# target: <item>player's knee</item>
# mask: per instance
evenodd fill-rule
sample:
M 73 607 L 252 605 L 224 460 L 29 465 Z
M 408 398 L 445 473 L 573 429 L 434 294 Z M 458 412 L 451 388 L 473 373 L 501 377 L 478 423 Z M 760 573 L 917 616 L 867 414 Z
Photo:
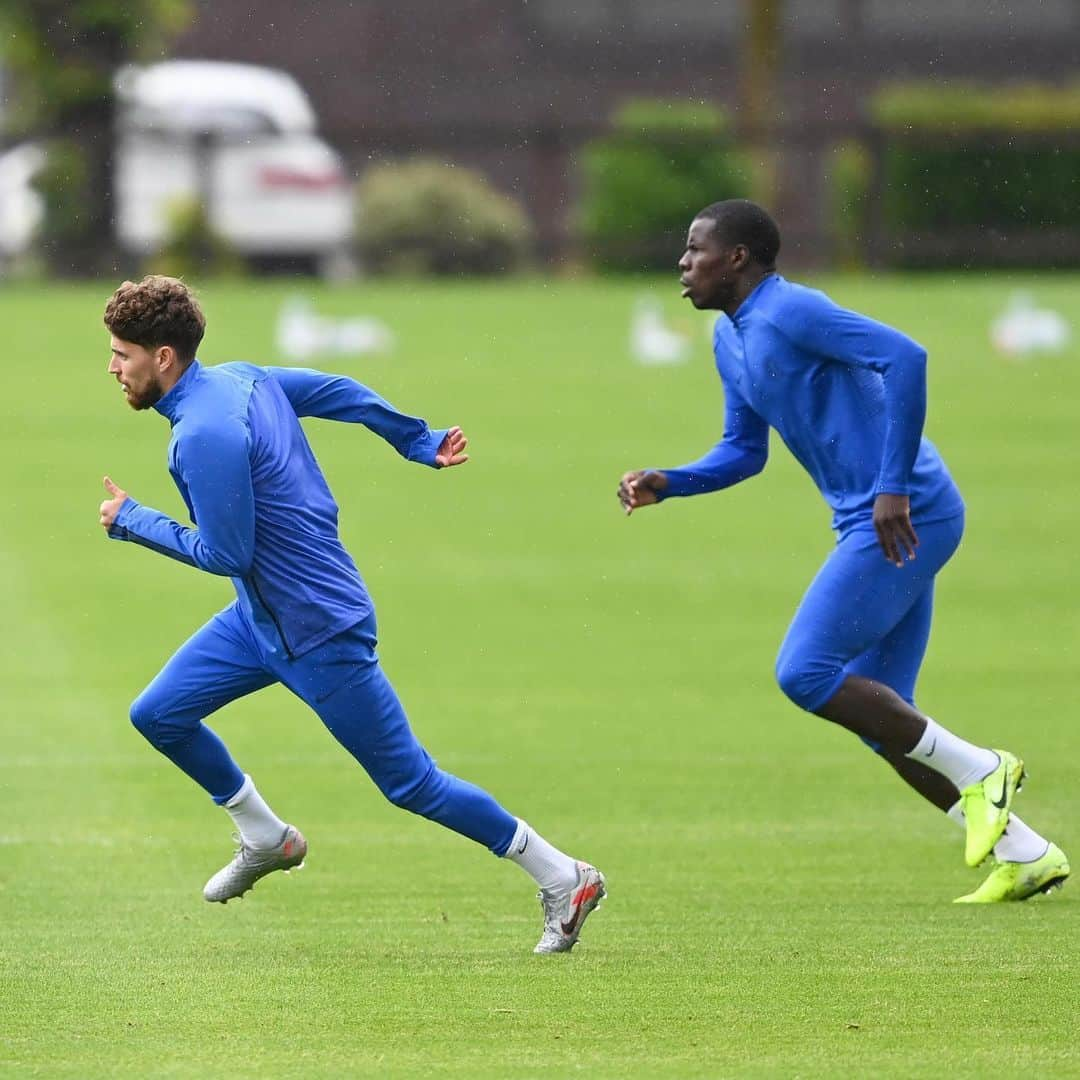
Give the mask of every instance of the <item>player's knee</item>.
M 193 727 L 190 723 L 178 721 L 170 717 L 167 711 L 148 689 L 142 693 L 131 705 L 129 713 L 132 724 L 152 745 L 159 749 L 185 740 L 191 736 Z
M 804 710 L 811 711 L 821 704 L 823 693 L 827 693 L 828 689 L 834 678 L 834 674 L 824 666 L 797 656 L 789 656 L 782 651 L 775 666 L 775 677 L 782 691 L 791 701 Z
M 425 817 L 430 817 L 437 813 L 443 801 L 446 787 L 446 776 L 430 760 L 424 771 L 418 775 L 396 777 L 390 782 L 380 787 L 387 799 L 396 806 Z
M 155 743 L 155 728 L 154 709 L 148 697 L 145 693 L 137 697 L 130 707 L 129 713 L 131 722 L 136 729 L 151 743 Z

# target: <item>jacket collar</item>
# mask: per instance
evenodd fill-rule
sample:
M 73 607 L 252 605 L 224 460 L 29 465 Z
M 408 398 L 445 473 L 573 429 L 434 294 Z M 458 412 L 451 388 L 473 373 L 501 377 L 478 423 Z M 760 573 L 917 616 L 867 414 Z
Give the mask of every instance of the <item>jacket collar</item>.
M 174 386 L 153 406 L 156 410 L 175 424 L 181 413 L 184 401 L 201 378 L 201 366 L 196 358 L 188 367 Z

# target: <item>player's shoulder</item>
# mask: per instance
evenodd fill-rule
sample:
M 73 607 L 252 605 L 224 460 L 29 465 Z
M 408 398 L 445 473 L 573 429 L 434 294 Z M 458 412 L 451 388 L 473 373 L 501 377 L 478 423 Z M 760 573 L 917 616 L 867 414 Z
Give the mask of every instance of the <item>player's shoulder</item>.
M 759 309 L 773 324 L 793 324 L 816 316 L 826 311 L 834 310 L 837 305 L 824 291 L 776 275 Z
M 268 377 L 269 373 L 267 368 L 250 362 L 242 361 L 231 361 L 216 365 L 208 370 L 218 373 L 219 377 L 249 383 L 260 381 Z
M 831 321 L 839 310 L 838 305 L 822 290 L 788 280 L 777 275 L 763 299 L 762 303 L 756 306 L 754 314 L 767 326 L 790 342 L 798 343 L 810 333 Z
M 180 447 L 196 442 L 200 444 L 227 442 L 245 434 L 247 405 L 254 383 L 266 377 L 265 369 L 244 362 L 231 362 L 201 367 L 200 377 L 190 396 L 190 403 L 173 429 L 174 440 Z

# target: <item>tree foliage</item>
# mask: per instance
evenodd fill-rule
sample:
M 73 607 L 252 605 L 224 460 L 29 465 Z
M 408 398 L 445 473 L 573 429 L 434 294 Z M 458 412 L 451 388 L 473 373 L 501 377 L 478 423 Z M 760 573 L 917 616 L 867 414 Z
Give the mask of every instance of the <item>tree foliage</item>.
M 112 143 L 114 138 L 114 75 L 119 65 L 159 52 L 170 36 L 182 28 L 192 16 L 189 0 L 70 0 L 6 0 L 0 9 L 0 56 L 13 79 L 12 108 L 8 123 L 13 132 L 48 141 L 51 161 L 43 185 L 48 202 L 45 235 L 46 252 L 54 268 L 78 273 L 103 268 L 111 248 Z

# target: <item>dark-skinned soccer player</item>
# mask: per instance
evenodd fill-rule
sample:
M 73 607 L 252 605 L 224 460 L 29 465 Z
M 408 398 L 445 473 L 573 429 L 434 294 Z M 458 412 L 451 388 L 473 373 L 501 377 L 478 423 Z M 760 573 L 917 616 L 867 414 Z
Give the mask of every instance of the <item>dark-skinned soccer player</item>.
M 706 207 L 693 219 L 679 267 L 684 296 L 698 309 L 718 310 L 713 349 L 726 400 L 723 439 L 698 461 L 676 468 L 634 470 L 623 475 L 617 494 L 626 513 L 676 497 L 716 492 L 758 474 L 767 464 L 769 431 L 774 428 L 831 506 L 837 543 L 802 599 L 779 651 L 775 671 L 781 689 L 800 708 L 841 725 L 867 742 L 915 789 L 966 829 L 965 861 L 974 868 L 993 853 L 994 867 L 980 887 L 957 902 L 1020 901 L 1063 882 L 1070 872 L 1064 852 L 1024 823 L 1011 809 L 1025 769 L 1016 754 L 971 744 L 921 712 L 914 704 L 915 686 L 931 628 L 934 580 L 960 544 L 965 505 L 936 448 L 924 436 L 927 352 L 900 331 L 840 306 L 818 291 L 787 281 L 775 269 L 781 240 L 777 225 L 763 209 L 747 200 L 727 200 Z

